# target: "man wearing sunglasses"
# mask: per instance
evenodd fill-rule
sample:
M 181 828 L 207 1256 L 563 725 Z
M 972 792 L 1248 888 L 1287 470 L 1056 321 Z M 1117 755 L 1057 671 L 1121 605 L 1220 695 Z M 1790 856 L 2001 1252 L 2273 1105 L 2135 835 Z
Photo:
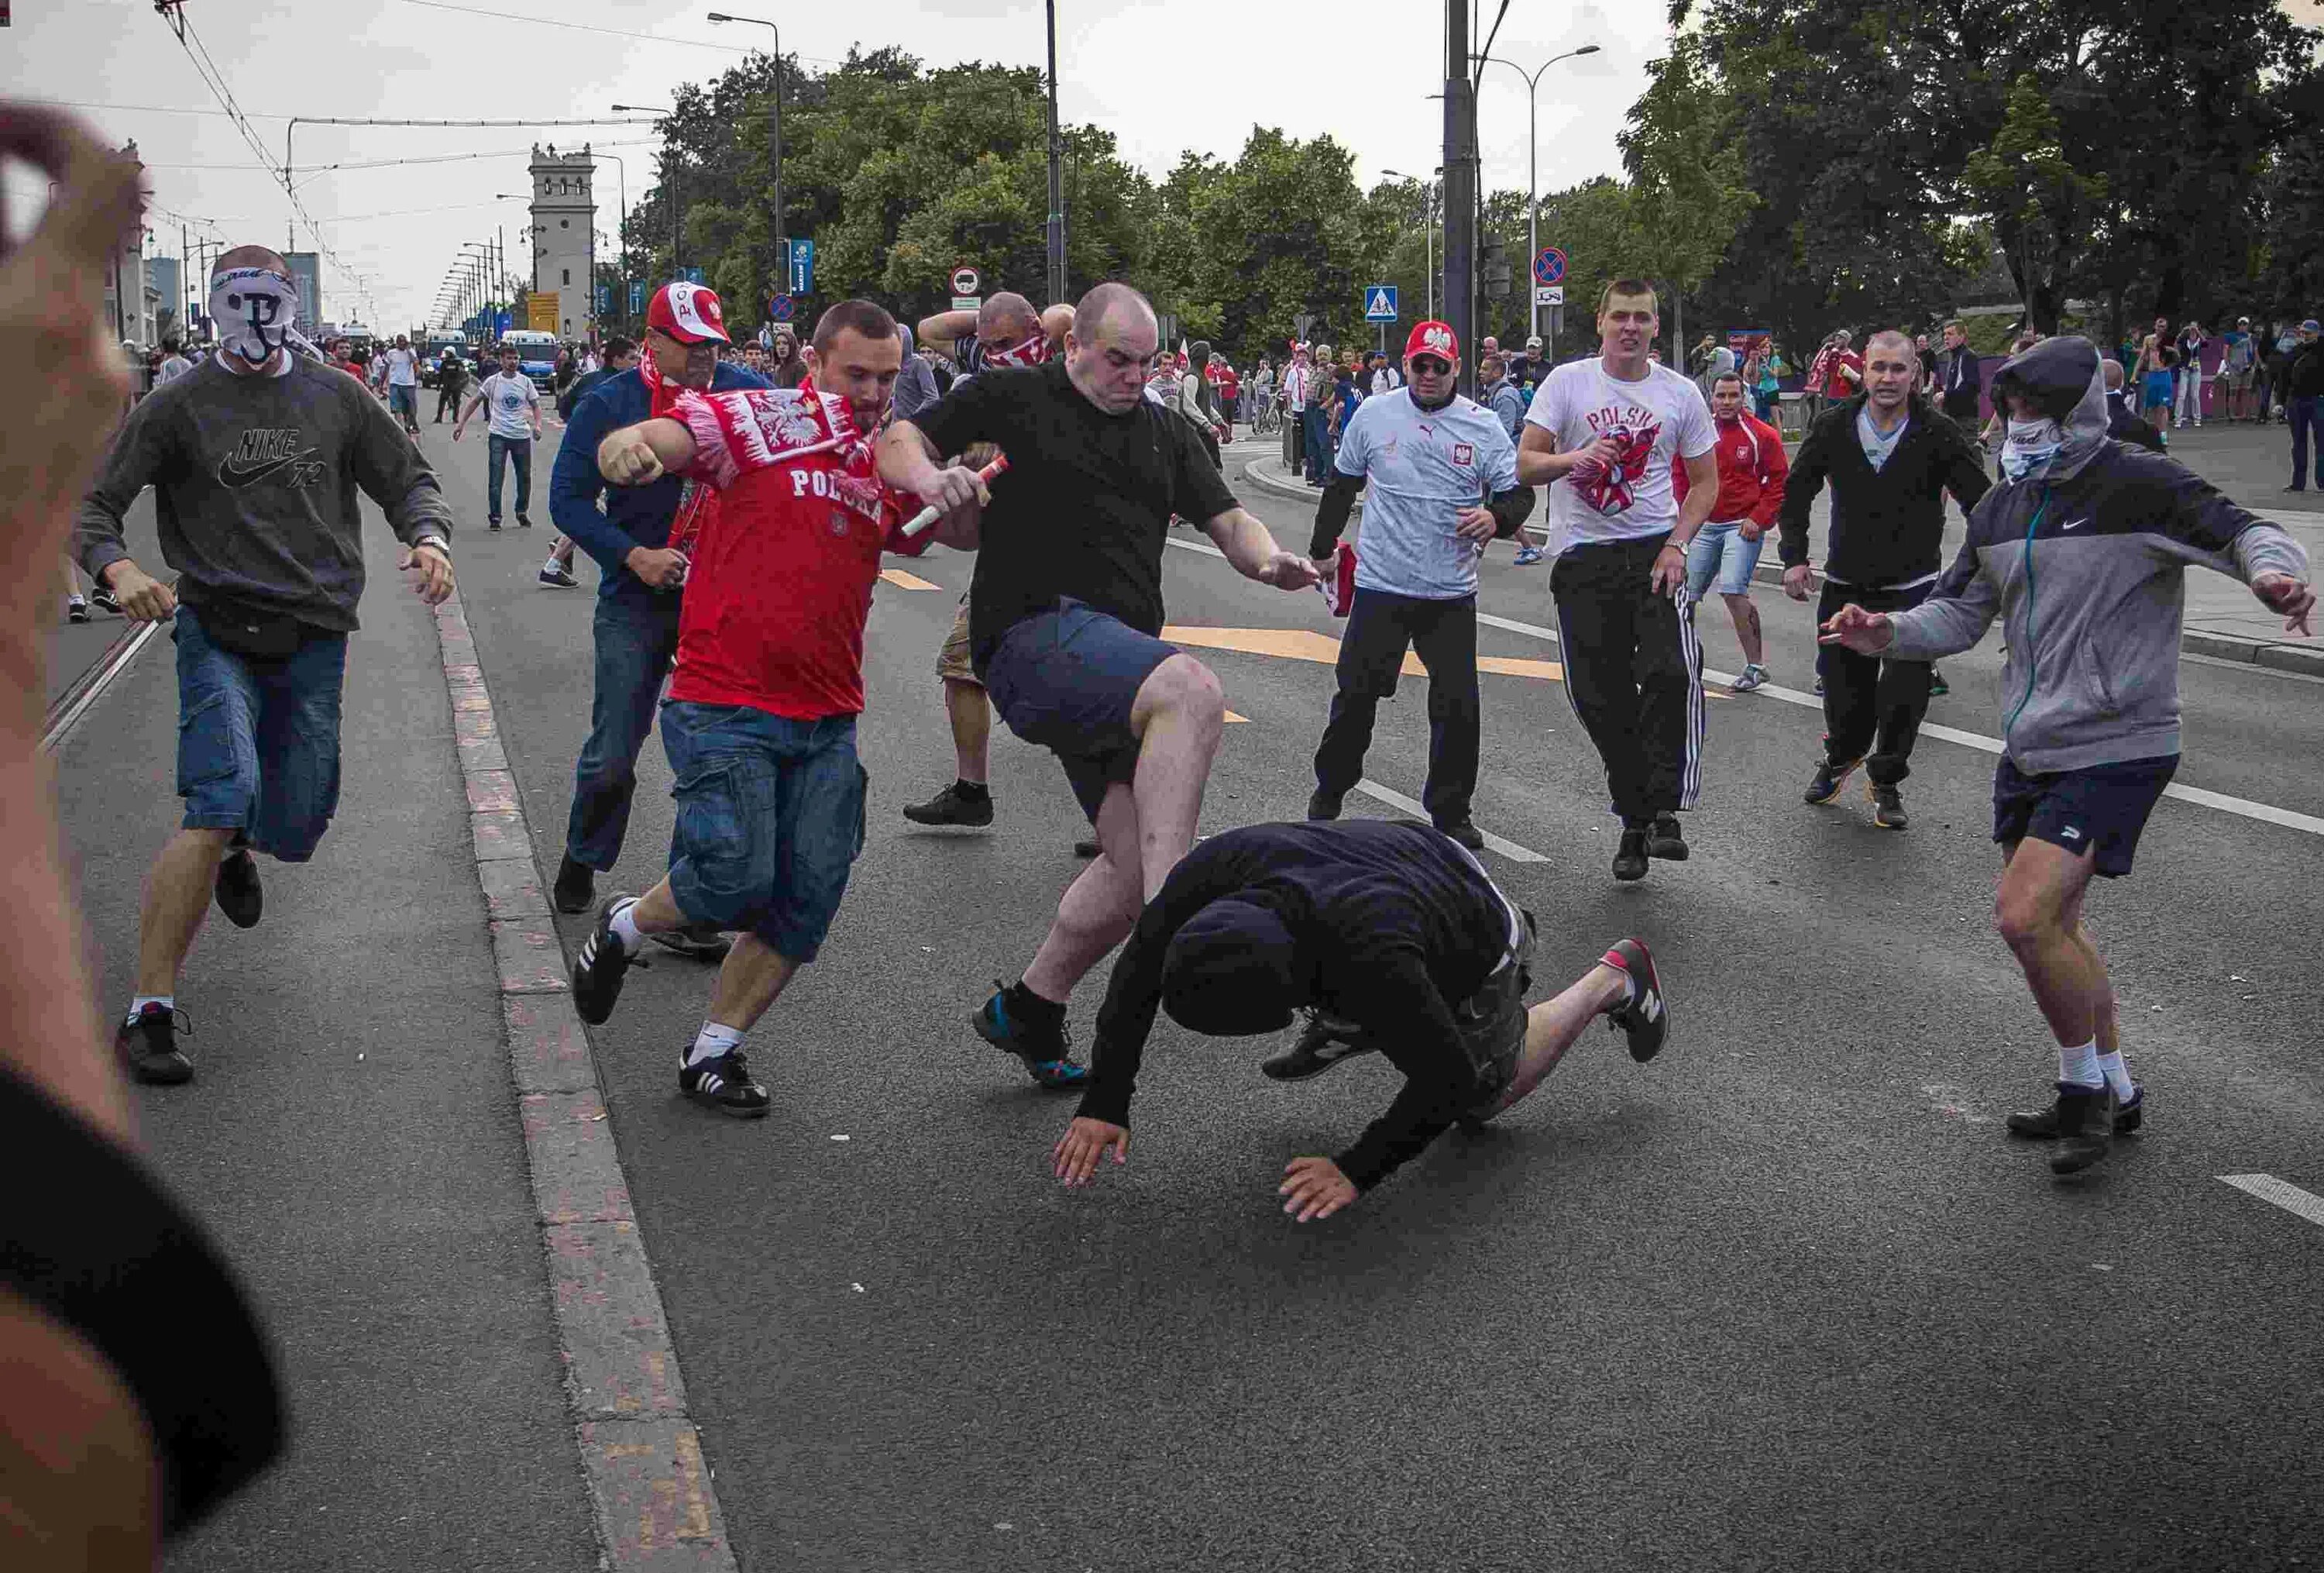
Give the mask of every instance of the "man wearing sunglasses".
M 1431 319 L 1416 325 L 1405 347 L 1406 386 L 1364 401 L 1349 421 L 1317 515 L 1310 552 L 1321 578 L 1331 583 L 1340 539 L 1360 489 L 1370 486 L 1358 544 L 1354 589 L 1337 664 L 1338 689 L 1314 762 L 1316 786 L 1307 810 L 1310 820 L 1337 819 L 1345 795 L 1360 778 L 1379 700 L 1394 694 L 1406 649 L 1415 649 L 1429 674 L 1430 761 L 1423 803 L 1436 828 L 1473 851 L 1485 846 L 1470 812 L 1480 759 L 1480 705 L 1476 654 L 1477 563 L 1487 540 L 1512 537 L 1533 509 L 1535 494 L 1517 481 L 1516 447 L 1498 415 L 1458 393 L 1459 343 L 1450 325 Z

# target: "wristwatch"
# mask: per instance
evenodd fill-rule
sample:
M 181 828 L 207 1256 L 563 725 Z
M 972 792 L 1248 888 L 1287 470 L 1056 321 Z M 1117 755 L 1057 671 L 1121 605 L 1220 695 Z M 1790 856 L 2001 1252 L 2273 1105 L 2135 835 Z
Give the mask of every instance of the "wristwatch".
M 432 547 L 443 556 L 448 564 L 453 559 L 447 539 L 439 535 L 430 534 L 422 536 L 413 542 L 411 549 L 415 551 L 423 548 Z

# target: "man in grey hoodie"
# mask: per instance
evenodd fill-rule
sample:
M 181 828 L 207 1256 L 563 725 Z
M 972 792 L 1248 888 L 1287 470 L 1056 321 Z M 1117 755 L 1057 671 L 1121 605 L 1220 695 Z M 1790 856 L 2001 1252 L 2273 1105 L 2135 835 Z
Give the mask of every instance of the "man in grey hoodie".
M 2008 644 L 2003 680 L 2003 757 L 1996 772 L 1994 838 L 2005 850 L 1995 918 L 2060 1046 L 2057 1099 L 2050 1108 L 2009 1115 L 2012 1134 L 2060 1142 L 2050 1165 L 2060 1175 L 2081 1171 L 2106 1156 L 2111 1135 L 2137 1129 L 2144 1117 L 2144 1090 L 2127 1076 L 2108 973 L 2080 921 L 2089 877 L 2127 874 L 2144 825 L 2178 766 L 2181 745 L 2178 677 L 2186 567 L 2198 564 L 2238 578 L 2303 636 L 2314 602 L 2303 548 L 2171 459 L 2111 440 L 2098 354 L 2085 338 L 2047 339 L 2004 363 L 1992 385 L 2010 425 L 2001 460 L 2004 479 L 1972 511 L 1967 542 L 1932 595 L 1917 607 L 1890 615 L 1846 605 L 1822 626 L 1822 640 L 1867 654 L 1930 662 L 1972 648 L 1998 615 Z

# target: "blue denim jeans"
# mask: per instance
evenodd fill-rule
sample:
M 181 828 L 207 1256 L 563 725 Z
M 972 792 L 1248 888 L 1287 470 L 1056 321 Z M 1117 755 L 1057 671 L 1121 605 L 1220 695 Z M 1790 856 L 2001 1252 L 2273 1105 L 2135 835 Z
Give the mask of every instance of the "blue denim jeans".
M 842 900 L 863 839 L 866 779 L 855 749 L 856 717 L 851 715 L 810 721 L 786 719 L 749 707 L 672 701 L 662 707 L 661 731 L 678 806 L 669 876 L 672 896 L 688 921 L 754 933 L 779 954 L 798 964 L 814 960 Z
M 512 462 L 516 476 L 515 511 L 521 515 L 529 511 L 533 444 L 531 439 L 510 439 L 493 433 L 488 437 L 488 519 L 495 523 L 502 518 L 503 455 L 506 455 Z
M 188 828 L 233 828 L 243 832 L 253 848 L 287 863 L 310 859 L 335 811 L 339 791 L 341 703 L 346 635 L 318 632 L 294 654 L 281 662 L 252 661 L 214 643 L 204 631 L 198 610 L 181 602 L 172 627 L 181 700 L 176 786 L 186 805 L 182 825 Z
M 1327 411 L 1320 405 L 1312 404 L 1300 412 L 1305 473 L 1309 481 L 1321 481 L 1328 478 L 1326 472 L 1333 460 L 1333 446 L 1327 428 Z
M 621 854 L 634 792 L 636 759 L 652 726 L 664 680 L 673 664 L 677 649 L 681 596 L 635 587 L 597 599 L 594 622 L 595 678 L 591 733 L 576 762 L 574 800 L 568 821 L 567 856 L 600 873 L 612 869 Z

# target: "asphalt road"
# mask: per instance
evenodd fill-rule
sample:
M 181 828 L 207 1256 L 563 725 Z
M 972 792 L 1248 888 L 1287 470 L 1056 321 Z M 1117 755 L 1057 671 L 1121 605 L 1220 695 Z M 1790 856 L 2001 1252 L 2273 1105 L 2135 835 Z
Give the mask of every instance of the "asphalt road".
M 1593 1032 L 1539 1095 L 1480 1138 L 1451 1137 L 1338 1220 L 1300 1229 L 1279 1214 L 1273 1188 L 1288 1157 L 1338 1149 L 1388 1101 L 1394 1072 L 1374 1061 L 1289 1089 L 1258 1075 L 1271 1043 L 1201 1041 L 1164 1022 L 1148 1062 L 1130 1165 L 1074 1194 L 1047 1178 L 1047 1152 L 1072 1110 L 973 1036 L 967 1013 L 1028 958 L 1067 879 L 1080 820 L 1054 761 L 999 735 L 990 832 L 920 831 L 897 811 L 950 778 L 950 750 L 931 665 L 971 560 L 941 552 L 898 567 L 939 588 L 880 588 L 868 635 L 870 837 L 827 948 L 752 1038 L 775 1115 L 741 1124 L 681 1101 L 673 1073 L 706 1001 L 707 969 L 669 959 L 637 973 L 595 1043 L 616 1134 L 738 1558 L 744 1568 L 998 1569 L 2033 1567 L 2268 1568 L 2315 1556 L 2321 1230 L 2219 1182 L 2258 1171 L 2320 1191 L 2317 836 L 2178 800 L 2159 809 L 2134 877 L 2093 894 L 2091 925 L 2111 964 L 2151 1124 L 2087 1183 L 2062 1185 L 1999 1131 L 2002 1112 L 2046 1098 L 2053 1052 L 2006 951 L 1990 934 L 1989 754 L 1930 737 L 1917 754 L 1908 834 L 1875 831 L 1861 797 L 1814 810 L 1798 800 L 1817 753 L 1818 713 L 1767 696 L 1714 699 L 1693 861 L 1617 887 L 1599 763 L 1553 680 L 1489 673 L 1480 825 L 1542 859 L 1487 856 L 1496 877 L 1542 920 L 1538 996 L 1630 932 L 1655 945 L 1675 1006 L 1673 1048 L 1642 1069 Z M 544 871 L 553 871 L 590 704 L 589 594 L 537 586 L 544 529 L 460 537 L 463 597 Z M 2324 692 L 2296 677 L 2188 664 L 2189 783 L 2308 814 L 2323 813 Z M 441 923 L 395 884 L 348 884 L 296 970 L 247 978 L 252 1010 L 339 1021 L 414 1009 L 410 995 L 372 988 L 363 934 L 420 948 L 477 988 L 489 979 L 475 912 Z M 1332 672 L 1318 662 L 1206 646 L 1235 712 L 1204 808 L 1206 831 L 1301 812 Z M 451 817 L 437 695 L 350 708 L 350 788 Z M 1320 597 L 1253 587 L 1198 549 L 1166 560 L 1175 625 L 1332 636 Z M 315 1273 L 309 1297 L 367 1315 L 415 1291 L 396 1272 L 359 1272 L 370 1233 L 479 1206 L 463 1180 L 355 1215 L 345 1273 Z M 546 1383 L 516 1263 L 471 1254 L 429 1263 L 429 1293 L 484 1293 L 506 1321 L 478 1335 Z M 503 1090 L 448 1088 L 437 1115 L 489 1151 L 456 1161 L 521 1185 Z M 1417 681 L 1383 708 L 1369 779 L 1417 797 L 1426 717 Z M 656 879 L 670 832 L 668 768 L 652 744 L 617 888 Z M 1991 736 L 1997 652 L 1954 660 L 1932 722 Z M 1482 609 L 1516 624 L 1551 623 L 1544 577 L 1511 567 L 1505 543 L 1489 555 Z M 1765 593 L 1776 683 L 1805 690 L 1813 662 L 1805 611 Z M 464 519 L 481 521 L 483 451 L 426 434 Z M 254 1185 L 313 1188 L 328 1163 L 294 1149 L 258 1178 L 198 1180 L 249 1209 Z M 1554 643 L 1498 625 L 1481 636 L 1487 656 L 1554 662 Z M 504 1471 L 511 1431 L 482 1425 L 443 1444 Z M 1281 541 L 1305 541 L 1308 509 L 1257 500 Z M 1721 611 L 1705 631 L 1714 667 L 1736 666 Z M 147 695 L 136 731 L 158 751 L 167 710 Z M 503 1506 L 565 1523 L 549 1492 Z M 350 1409 L 369 1402 L 366 1371 L 329 1390 Z M 555 1536 L 500 1566 L 551 1566 Z M 1075 997 L 1084 1035 L 1103 977 Z

